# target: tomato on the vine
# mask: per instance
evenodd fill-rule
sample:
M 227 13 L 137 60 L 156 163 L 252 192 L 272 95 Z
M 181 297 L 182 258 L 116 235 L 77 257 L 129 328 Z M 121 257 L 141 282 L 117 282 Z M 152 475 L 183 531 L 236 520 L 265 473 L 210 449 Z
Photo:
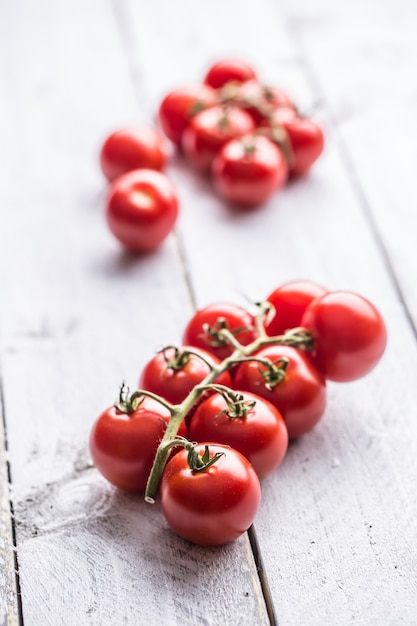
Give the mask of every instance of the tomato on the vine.
M 237 305 L 229 303 L 214 303 L 200 309 L 195 313 L 189 321 L 185 329 L 182 339 L 183 343 L 205 349 L 213 354 L 222 361 L 232 353 L 234 349 L 232 345 L 218 333 L 223 329 L 228 329 L 242 345 L 247 345 L 256 339 L 256 333 L 254 327 L 254 317 L 249 311 Z
M 159 246 L 172 230 L 176 222 L 178 214 L 178 201 L 176 191 L 172 183 L 163 173 L 149 169 L 137 169 L 122 175 L 112 182 L 109 192 L 106 205 L 106 217 L 109 228 L 117 239 L 128 249 L 135 252 L 146 252 L 154 249 Z
M 168 347 L 155 355 L 145 366 L 141 373 L 139 380 L 139 387 L 157 394 L 173 404 L 178 404 L 182 402 L 195 386 L 202 382 L 211 370 L 212 366 L 219 364 L 220 360 L 212 354 L 202 349 L 189 346 L 183 346 L 179 348 Z M 225 371 L 216 378 L 215 383 L 231 386 L 231 380 L 229 372 Z
M 248 135 L 232 140 L 225 144 L 215 158 L 212 164 L 212 170 L 214 186 L 221 195 L 231 202 L 239 205 L 248 207 L 258 205 L 265 201 L 286 182 L 288 175 L 288 167 L 283 154 L 279 147 L 267 138 L 259 135 Z
M 232 448 L 214 443 L 201 443 L 195 447 L 195 452 L 204 459 L 204 453 L 208 444 L 207 457 L 212 458 L 217 454 L 221 454 L 214 464 L 206 468 L 192 469 L 188 463 L 189 453 L 186 449 L 178 452 L 168 463 L 164 471 L 160 487 L 160 500 L 163 513 L 169 525 L 178 535 L 191 542 L 202 545 L 221 545 L 231 542 L 245 532 L 252 524 L 259 508 L 261 493 L 259 480 L 253 467 L 245 457 Z
M 280 108 L 274 110 L 269 118 L 268 125 L 272 127 L 283 128 L 288 136 L 291 148 L 292 156 L 292 161 L 290 165 L 290 173 L 293 175 L 300 175 L 305 173 L 309 169 L 322 153 L 324 148 L 324 137 L 323 132 L 316 122 L 309 118 L 298 115 L 296 111 L 288 107 Z
M 324 377 L 318 369 L 309 355 L 302 351 L 292 347 L 283 345 L 271 345 L 260 350 L 253 356 L 258 359 L 264 359 L 276 364 L 276 368 L 272 368 L 255 360 L 240 363 L 235 373 L 233 386 L 238 389 L 247 390 L 268 400 L 279 410 L 285 420 L 290 440 L 296 438 L 311 430 L 318 423 L 324 412 L 326 404 L 326 386 Z
M 243 61 L 234 59 L 225 59 L 217 62 L 210 67 L 206 74 L 204 81 L 205 84 L 217 89 L 222 87 L 229 82 L 243 82 L 257 77 L 254 69 L 250 65 Z
M 182 135 L 182 146 L 184 153 L 192 165 L 198 169 L 208 171 L 214 158 L 222 146 L 231 139 L 250 133 L 254 128 L 254 122 L 248 113 L 236 107 L 218 105 L 202 111 L 193 117 Z
M 166 95 L 162 101 L 159 108 L 159 121 L 162 129 L 169 139 L 178 146 L 180 146 L 182 134 L 192 117 L 202 110 L 218 103 L 218 97 L 216 91 L 208 85 L 200 84 L 190 85 L 190 86 L 174 90 Z
M 258 125 L 265 121 L 274 109 L 278 109 L 284 107 L 292 110 L 296 109 L 287 93 L 277 87 L 265 85 L 256 80 L 249 80 L 240 84 L 237 89 L 235 99 L 250 115 L 256 124 Z
M 315 299 L 324 295 L 328 290 L 322 286 L 312 281 L 304 280 L 294 280 L 281 285 L 273 291 L 267 296 L 266 301 L 272 304 L 275 310 L 275 314 L 268 319 L 265 325 L 265 330 L 269 336 L 279 335 L 290 329 L 300 326 L 303 315 L 308 305 Z
M 194 441 L 215 441 L 222 444 L 228 445 L 242 453 L 251 463 L 260 479 L 271 473 L 283 461 L 288 445 L 288 433 L 284 419 L 277 409 L 268 401 L 247 391 L 230 390 L 229 392 L 215 393 L 201 403 L 196 410 L 192 418 L 189 428 L 190 439 Z
M 373 304 L 363 297 L 353 292 L 341 291 L 333 291 L 312 302 L 306 310 L 301 321 L 301 325 L 311 332 L 315 341 L 314 359 L 324 376 L 331 380 L 341 382 L 352 381 L 364 376 L 376 366 L 385 350 L 387 339 L 386 329 L 382 316 Z
M 167 158 L 167 153 L 164 138 L 158 130 L 148 126 L 139 126 L 117 130 L 109 135 L 102 146 L 100 153 L 100 164 L 103 172 L 108 181 L 112 181 L 119 176 L 131 170 L 142 168 L 146 168 L 158 170 L 162 170 L 165 165 Z
M 121 489 L 128 491 L 144 491 L 157 449 L 170 419 L 170 413 L 166 407 L 151 398 L 143 396 L 139 399 L 136 407 L 128 407 L 124 411 L 112 405 L 97 418 L 91 430 L 89 443 L 91 455 L 94 463 L 99 472 L 111 483 Z M 184 421 L 180 426 L 178 434 L 185 437 L 188 435 Z

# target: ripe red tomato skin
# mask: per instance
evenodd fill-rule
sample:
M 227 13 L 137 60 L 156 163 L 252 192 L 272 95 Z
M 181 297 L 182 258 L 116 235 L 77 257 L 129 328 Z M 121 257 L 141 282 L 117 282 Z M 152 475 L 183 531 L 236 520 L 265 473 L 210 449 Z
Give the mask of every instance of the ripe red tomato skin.
M 166 408 L 150 398 L 146 398 L 138 409 L 129 415 L 118 411 L 115 407 L 111 407 L 104 411 L 96 420 L 92 428 L 89 441 L 91 456 L 96 467 L 99 471 L 111 484 L 125 491 L 144 491 L 158 445 L 165 432 L 164 422 L 168 423 L 171 414 Z M 182 423 L 178 432 L 182 436 L 187 437 L 186 425 Z
M 302 319 L 302 325 L 313 334 L 316 344 L 314 358 L 317 365 L 327 379 L 339 382 L 348 382 L 363 377 L 373 369 L 379 361 L 385 349 L 387 341 L 387 335 L 385 325 L 381 315 L 371 302 L 356 293 L 344 291 L 333 291 L 312 302 L 305 312 Z
M 219 415 L 228 407 L 225 399 L 217 393 L 212 395 L 199 405 L 192 418 L 189 430 L 190 440 L 195 441 L 215 441 L 222 444 L 231 446 L 245 456 L 251 463 L 260 479 L 265 477 L 278 467 L 284 458 L 288 447 L 288 432 L 283 418 L 276 408 L 266 400 L 249 392 L 241 392 L 236 389 L 236 393 L 242 393 L 247 401 L 256 403 L 254 407 L 243 417 L 230 418 L 227 414 Z
M 163 137 L 158 130 L 147 126 L 136 126 L 138 127 L 124 128 L 116 131 L 109 135 L 103 144 L 100 153 L 100 163 L 102 171 L 108 181 L 112 181 L 119 176 L 134 169 L 145 168 L 159 170 L 163 169 L 167 160 L 167 153 Z
M 211 328 L 215 326 L 218 319 L 223 318 L 226 320 L 228 329 L 232 331 L 245 327 L 248 329 L 235 335 L 240 343 L 247 345 L 256 339 L 256 333 L 254 329 L 254 319 L 253 315 L 238 305 L 227 303 L 214 303 L 198 310 L 189 321 L 184 331 L 182 339 L 183 343 L 201 348 L 211 353 L 221 360 L 223 360 L 233 352 L 233 347 L 229 345 L 214 346 L 210 345 L 210 338 L 206 336 L 203 326 L 206 324 Z
M 257 125 L 262 125 L 266 123 L 267 117 L 274 109 L 286 108 L 295 111 L 294 106 L 289 96 L 282 90 L 278 88 L 266 86 L 253 79 L 242 83 L 238 89 L 236 100 L 242 103 L 248 113 Z
M 208 365 L 201 359 L 195 355 L 191 355 L 187 364 L 181 369 L 176 370 L 168 367 L 163 353 L 158 353 L 146 364 L 141 373 L 138 384 L 139 388 L 147 390 L 160 395 L 172 404 L 180 404 L 190 392 L 194 386 L 200 383 L 206 377 L 210 370 Z M 231 383 L 230 375 L 227 371 L 216 378 L 215 382 L 230 387 Z M 218 358 L 206 351 L 191 347 L 196 351 L 201 352 L 205 359 L 216 364 L 220 362 Z M 171 348 L 164 351 L 167 357 L 172 358 L 175 351 Z M 182 349 L 191 346 L 182 346 Z
M 225 453 L 216 463 L 206 470 L 194 473 L 188 466 L 186 450 L 181 451 L 172 458 L 167 465 L 163 474 L 160 489 L 161 508 L 169 525 L 178 535 L 191 542 L 202 545 L 221 545 L 231 542 L 246 531 L 253 522 L 259 508 L 261 493 L 259 480 L 254 469 L 244 456 L 232 448 L 208 442 L 212 456 L 217 452 Z M 205 442 L 196 446 L 200 454 L 204 452 Z
M 290 329 L 300 326 L 303 315 L 308 305 L 315 299 L 324 295 L 329 291 L 322 286 L 312 281 L 304 280 L 295 280 L 283 284 L 278 287 L 267 296 L 266 301 L 270 302 L 274 307 L 276 312 L 274 317 L 265 325 L 265 330 L 269 336 L 279 335 Z
M 158 114 L 159 122 L 162 129 L 166 136 L 175 144 L 180 148 L 181 142 L 181 138 L 184 131 L 193 115 L 199 111 L 218 103 L 218 97 L 216 91 L 208 85 L 198 84 L 194 84 L 183 88 L 177 89 L 167 94 L 160 104 Z
M 288 166 L 280 149 L 266 137 L 258 136 L 246 136 L 227 142 L 221 149 L 213 161 L 212 166 L 213 183 L 219 194 L 231 202 L 240 206 L 252 207 L 263 203 L 276 191 L 283 186 L 288 177 Z M 253 151 L 248 152 L 245 143 L 249 140 L 254 147 Z
M 250 79 L 256 79 L 256 74 L 254 69 L 250 65 L 243 61 L 235 59 L 224 59 L 213 64 L 208 70 L 204 79 L 204 84 L 208 85 L 214 88 L 219 89 L 229 82 L 243 82 Z
M 175 188 L 170 181 L 163 173 L 149 169 L 137 169 L 122 175 L 114 180 L 110 187 L 106 203 L 106 218 L 108 226 L 113 234 L 125 248 L 133 252 L 147 252 L 156 248 L 160 245 L 172 230 L 178 217 L 178 200 Z
M 324 134 L 318 124 L 309 118 L 300 116 L 293 110 L 286 108 L 274 110 L 268 124 L 269 125 L 276 123 L 284 128 L 287 133 L 293 154 L 293 162 L 290 168 L 290 174 L 294 176 L 298 176 L 307 172 L 322 153 L 324 148 Z
M 298 438 L 310 430 L 318 423 L 324 412 L 326 405 L 326 384 L 324 378 L 309 355 L 292 347 L 281 345 L 272 345 L 258 351 L 255 356 L 265 358 L 274 361 L 282 357 L 288 357 L 289 363 L 284 380 L 270 389 L 267 388 L 259 369 L 264 370 L 264 366 L 256 362 L 246 362 L 239 365 L 234 376 L 233 387 L 249 391 L 268 400 L 277 408 L 284 418 L 290 439 Z
M 209 108 L 194 116 L 182 134 L 182 149 L 189 162 L 196 168 L 203 171 L 208 171 L 214 158 L 220 149 L 227 141 L 254 131 L 254 124 L 250 115 L 243 110 L 235 107 L 224 108 L 220 105 Z

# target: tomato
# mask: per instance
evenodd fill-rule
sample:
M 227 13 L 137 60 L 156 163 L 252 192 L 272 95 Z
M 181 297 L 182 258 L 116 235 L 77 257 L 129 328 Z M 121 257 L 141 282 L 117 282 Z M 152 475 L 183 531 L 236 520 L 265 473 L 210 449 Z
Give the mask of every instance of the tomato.
M 256 74 L 253 68 L 244 61 L 232 59 L 225 59 L 217 62 L 210 67 L 206 74 L 204 81 L 205 84 L 217 89 L 222 87 L 229 82 L 241 82 L 256 78 Z
M 294 110 L 294 106 L 289 96 L 282 90 L 276 87 L 272 87 L 264 85 L 255 80 L 248 80 L 240 85 L 236 94 L 235 99 L 250 115 L 256 124 L 260 124 L 261 122 L 265 121 L 274 109 L 284 107 Z
M 137 126 L 139 127 L 127 128 L 116 131 L 107 137 L 101 149 L 100 156 L 100 164 L 105 177 L 110 181 L 129 171 L 140 168 L 148 168 L 157 170 L 161 170 L 165 165 L 167 158 L 167 154 L 164 139 L 160 132 L 150 127 L 144 126 Z
M 318 423 L 324 412 L 326 404 L 326 386 L 324 378 L 308 354 L 289 346 L 281 345 L 273 345 L 261 349 L 255 354 L 256 358 L 263 358 L 273 362 L 279 361 L 283 358 L 289 359 L 283 380 L 275 384 L 267 379 L 267 367 L 256 361 L 249 361 L 240 364 L 235 372 L 233 387 L 239 389 L 249 391 L 270 401 L 282 415 L 285 420 L 290 440 L 296 438 L 311 430 Z
M 159 246 L 172 230 L 177 219 L 178 213 L 178 201 L 175 189 L 169 179 L 163 173 L 148 169 L 137 169 L 122 175 L 113 182 L 110 188 L 106 205 L 106 217 L 109 228 L 117 239 L 128 249 L 135 252 L 144 252 L 152 250 Z
M 92 428 L 89 441 L 91 456 L 96 467 L 107 480 L 118 488 L 128 491 L 144 491 L 158 445 L 164 434 L 166 426 L 170 418 L 169 410 L 155 400 L 143 397 L 138 407 L 130 412 L 124 412 L 113 406 L 104 411 L 97 419 Z M 182 423 L 177 434 L 187 437 L 186 425 Z
M 219 193 L 232 203 L 248 207 L 258 205 L 265 201 L 284 184 L 288 176 L 288 167 L 282 152 L 273 142 L 262 136 L 248 135 L 238 139 L 232 140 L 225 144 L 213 161 L 212 170 L 214 185 Z
M 266 400 L 249 392 L 231 391 L 229 395 L 215 393 L 201 403 L 193 415 L 189 429 L 190 437 L 193 441 L 215 441 L 222 444 L 228 445 L 237 450 L 250 461 L 260 479 L 271 473 L 282 461 L 286 453 L 288 444 L 288 434 L 284 419 L 276 408 Z
M 327 294 L 311 303 L 304 313 L 301 324 L 313 334 L 316 346 L 314 356 L 316 363 L 326 378 L 334 381 L 343 382 L 352 381 L 364 376 L 374 368 L 382 356 L 386 347 L 387 337 L 385 325 L 382 316 L 372 303 L 356 293 L 344 291 L 335 291 Z
M 200 471 L 191 470 L 187 459 L 188 453 L 185 449 L 177 453 L 168 463 L 163 474 L 160 489 L 161 508 L 169 525 L 178 535 L 191 542 L 203 545 L 222 545 L 232 541 L 245 532 L 252 524 L 259 508 L 261 493 L 259 480 L 253 467 L 245 457 L 232 448 L 216 444 L 202 444 L 195 446 L 198 453 L 203 454 L 206 445 L 209 445 L 209 456 L 213 457 L 217 453 L 223 454 L 213 465 Z
M 183 343 L 205 349 L 213 354 L 222 361 L 233 352 L 234 348 L 224 339 L 217 332 L 223 328 L 229 329 L 239 342 L 243 345 L 247 345 L 256 339 L 256 333 L 254 329 L 254 319 L 253 315 L 240 306 L 227 303 L 215 303 L 198 310 L 189 321 L 185 329 L 183 336 Z
M 178 146 L 180 146 L 182 134 L 192 117 L 199 112 L 204 109 L 218 103 L 218 97 L 216 91 L 210 86 L 201 84 L 198 84 L 178 89 L 167 94 L 160 104 L 158 116 L 161 127 L 168 138 Z
M 269 320 L 265 326 L 266 331 L 269 336 L 279 335 L 290 329 L 301 326 L 302 317 L 308 305 L 315 299 L 324 295 L 328 290 L 315 282 L 304 280 L 296 280 L 284 284 L 275 289 L 266 299 L 269 302 L 274 306 L 275 312 L 274 316 Z
M 194 116 L 185 130 L 182 137 L 182 146 L 184 153 L 192 165 L 201 170 L 209 170 L 212 161 L 221 147 L 229 140 L 251 132 L 255 128 L 251 117 L 246 112 L 235 107 L 218 105 L 205 110 Z
M 288 136 L 291 146 L 293 159 L 290 168 L 291 175 L 300 175 L 305 173 L 313 164 L 321 154 L 324 148 L 324 136 L 320 127 L 311 119 L 297 115 L 295 111 L 287 108 L 277 109 L 272 113 L 269 123 L 272 127 L 276 126 L 284 128 Z
M 210 371 L 209 363 L 215 365 L 219 363 L 219 359 L 204 350 L 187 346 L 183 346 L 179 349 L 172 347 L 167 348 L 155 355 L 145 366 L 140 376 L 139 387 L 152 392 L 161 396 L 173 404 L 180 404 L 194 387 L 203 381 Z M 226 371 L 216 378 L 216 383 L 231 386 L 230 374 Z M 194 354 L 188 354 L 187 348 L 201 354 L 202 358 Z

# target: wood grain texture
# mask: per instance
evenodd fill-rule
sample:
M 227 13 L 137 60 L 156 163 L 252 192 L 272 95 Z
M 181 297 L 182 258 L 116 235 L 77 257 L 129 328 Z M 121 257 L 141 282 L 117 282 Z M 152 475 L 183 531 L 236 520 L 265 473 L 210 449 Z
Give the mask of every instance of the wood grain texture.
M 292 2 L 219 0 L 208 3 L 130 0 L 57 5 L 50 0 L 19 0 L 0 5 L 0 166 L 2 171 L 0 249 L 1 335 L 2 380 L 12 478 L 24 625 L 75 624 L 257 624 L 270 623 L 247 536 L 222 549 L 200 549 L 179 539 L 168 530 L 158 509 L 110 487 L 91 465 L 87 443 L 92 421 L 115 397 L 123 378 L 133 388 L 144 363 L 164 344 L 180 342 L 182 330 L 194 307 L 222 300 L 241 303 L 261 299 L 283 281 L 306 277 L 335 289 L 353 289 L 377 304 L 388 323 L 389 345 L 382 363 L 362 382 L 329 386 L 328 408 L 320 426 L 292 445 L 282 467 L 263 483 L 263 503 L 254 528 L 279 625 L 417 624 L 416 498 L 417 460 L 416 334 L 411 320 L 416 320 L 414 142 L 417 131 L 413 113 L 417 89 L 415 72 L 414 6 L 406 1 L 377 3 L 373 0 L 337 5 L 326 0 Z M 180 192 L 181 212 L 177 230 L 157 253 L 140 259 L 123 254 L 101 219 L 105 187 L 96 159 L 101 141 L 113 128 L 152 119 L 162 96 L 171 88 L 200 80 L 212 60 L 231 55 L 249 60 L 265 81 L 285 87 L 304 111 L 312 111 L 326 132 L 326 152 L 307 177 L 293 182 L 257 211 L 234 212 L 215 195 L 209 181 L 193 173 L 180 156 L 173 156 L 167 171 Z M 14 625 L 13 566 L 6 465 L 1 464 L 2 530 L 8 594 L 0 591 L 0 622 Z
M 10 500 L 8 468 L 6 454 L 6 441 L 4 429 L 3 415 L 0 415 L 0 624 L 3 626 L 14 626 L 18 624 L 18 607 L 14 551 Z

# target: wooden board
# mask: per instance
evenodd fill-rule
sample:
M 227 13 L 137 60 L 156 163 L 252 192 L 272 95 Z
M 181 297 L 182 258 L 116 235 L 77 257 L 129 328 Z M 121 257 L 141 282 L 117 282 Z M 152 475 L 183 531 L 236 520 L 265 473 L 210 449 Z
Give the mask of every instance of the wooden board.
M 47 0 L 35 4 L 20 0 L 0 5 L 0 190 L 1 369 L 7 442 L 1 449 L 1 549 L 0 624 L 66 624 L 270 624 L 417 624 L 416 493 L 416 371 L 415 204 L 414 108 L 417 86 L 414 68 L 416 9 L 408 2 L 353 2 L 341 8 L 327 1 L 278 3 L 268 0 L 195 4 L 189 0 L 169 1 L 73 2 L 64 7 Z M 180 342 L 182 331 L 194 308 L 222 299 L 239 303 L 263 298 L 282 281 L 306 277 L 336 289 L 353 289 L 373 300 L 386 318 L 390 342 L 382 363 L 366 379 L 346 385 L 330 384 L 327 413 L 314 431 L 292 445 L 281 469 L 263 482 L 263 503 L 252 533 L 221 549 L 202 549 L 178 539 L 167 527 L 158 508 L 110 487 L 91 464 L 87 435 L 96 416 L 115 399 L 122 380 L 135 387 L 142 366 L 163 344 Z M 285 87 L 304 110 L 313 111 L 326 133 L 326 151 L 308 176 L 289 185 L 258 211 L 234 213 L 215 195 L 209 182 L 191 172 L 180 156 L 173 156 L 167 172 L 178 188 L 182 211 L 176 231 L 156 253 L 141 259 L 124 255 L 105 227 L 102 211 L 106 187 L 96 160 L 101 143 L 110 130 L 136 122 L 151 122 L 161 98 L 169 89 L 199 81 L 212 61 L 232 54 L 252 62 L 264 80 Z M 9 501 L 14 511 L 15 538 Z

